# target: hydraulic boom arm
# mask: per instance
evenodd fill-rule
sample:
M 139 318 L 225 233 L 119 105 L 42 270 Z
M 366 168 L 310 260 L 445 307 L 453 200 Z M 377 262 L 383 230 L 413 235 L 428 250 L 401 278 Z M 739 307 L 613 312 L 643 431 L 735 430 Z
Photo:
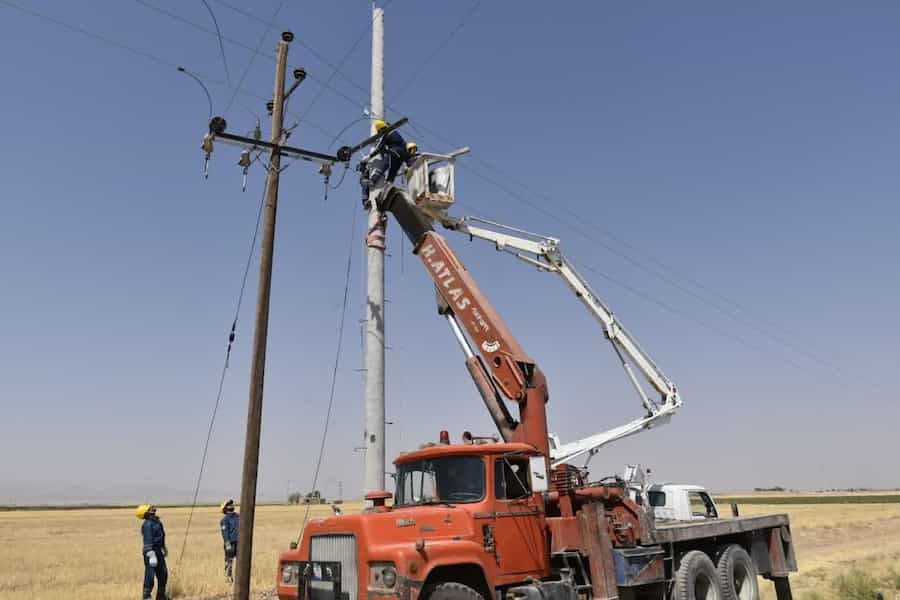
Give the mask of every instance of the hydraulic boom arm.
M 435 284 L 439 313 L 446 318 L 466 357 L 466 365 L 504 441 L 525 443 L 534 447 L 550 461 L 550 453 L 545 406 L 549 397 L 545 376 L 523 349 L 444 238 L 436 233 L 400 189 L 391 187 L 382 197 L 379 205 L 382 209 L 392 212 L 414 246 L 414 252 L 419 256 Z M 517 403 L 519 407 L 519 421 L 513 420 L 502 399 Z
M 455 219 L 444 214 L 438 217 L 446 228 L 494 243 L 497 250 L 505 251 L 543 271 L 558 274 L 581 302 L 601 325 L 638 396 L 645 411 L 644 415 L 620 426 L 565 444 L 556 437 L 548 435 L 545 406 L 548 396 L 544 375 L 522 348 L 483 294 L 443 237 L 433 231 L 429 218 L 416 208 L 402 190 L 392 187 L 381 197 L 380 206 L 394 214 L 435 283 L 440 313 L 445 317 L 467 358 L 467 367 L 504 440 L 525 442 L 540 450 L 555 466 L 586 455 L 589 459 L 604 445 L 668 422 L 682 404 L 677 388 L 623 326 L 560 250 L 558 240 L 474 217 Z M 520 423 L 511 417 L 501 397 L 519 403 Z M 655 390 L 658 399 L 650 398 L 635 371 Z
M 494 243 L 497 250 L 509 252 L 521 260 L 541 270 L 559 274 L 576 296 L 602 326 L 629 379 L 639 396 L 645 411 L 645 415 L 626 424 L 567 444 L 561 444 L 554 435 L 551 441 L 551 456 L 553 465 L 567 462 L 585 454 L 592 455 L 604 445 L 657 425 L 667 423 L 682 404 L 677 388 L 633 338 L 562 253 L 557 239 L 542 236 L 475 217 L 467 217 L 462 219 L 442 219 L 447 228 Z M 635 374 L 635 367 L 660 397 L 656 402 L 649 397 Z M 472 224 L 478 223 L 487 227 Z

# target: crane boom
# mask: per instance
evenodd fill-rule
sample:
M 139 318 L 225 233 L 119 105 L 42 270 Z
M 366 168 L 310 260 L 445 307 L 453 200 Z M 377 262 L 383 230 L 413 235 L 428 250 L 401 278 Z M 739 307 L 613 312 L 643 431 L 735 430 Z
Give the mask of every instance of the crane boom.
M 563 445 L 555 435 L 551 439 L 551 459 L 554 466 L 586 454 L 591 456 L 602 446 L 652 427 L 667 423 L 683 403 L 674 383 L 668 378 L 617 319 L 611 310 L 594 291 L 560 250 L 559 240 L 475 217 L 456 219 L 446 217 L 441 219 L 445 227 L 493 243 L 498 251 L 505 251 L 543 271 L 558 274 L 592 315 L 602 326 L 645 410 L 645 415 L 621 426 Z M 658 402 L 650 398 L 634 372 L 635 367 L 645 380 L 659 395 Z
M 682 404 L 677 388 L 643 349 L 560 250 L 559 240 L 475 217 L 453 218 L 445 214 L 426 214 L 419 210 L 402 189 L 389 186 L 378 200 L 382 209 L 393 213 L 434 281 L 438 297 L 439 313 L 445 316 L 466 357 L 466 365 L 504 441 L 523 441 L 540 450 L 553 467 L 585 455 L 590 459 L 603 445 L 668 422 Z M 431 219 L 437 219 L 448 229 L 494 243 L 496 250 L 507 252 L 542 271 L 558 274 L 602 327 L 645 411 L 643 415 L 623 425 L 566 444 L 548 433 L 545 406 L 548 396 L 545 376 L 522 348 L 443 237 L 432 230 Z M 519 403 L 520 421 L 515 422 L 501 398 Z M 636 372 L 658 393 L 658 399 L 650 398 Z
M 389 187 L 380 198 L 379 207 L 392 213 L 414 245 L 414 249 L 434 282 L 438 298 L 438 312 L 446 318 L 466 357 L 466 365 L 493 419 L 505 441 L 526 443 L 534 447 L 549 460 L 550 453 L 545 404 L 549 396 L 545 377 L 534 361 L 524 350 L 442 235 L 436 233 L 399 188 Z M 517 403 L 519 408 L 519 421 L 513 420 L 502 399 Z

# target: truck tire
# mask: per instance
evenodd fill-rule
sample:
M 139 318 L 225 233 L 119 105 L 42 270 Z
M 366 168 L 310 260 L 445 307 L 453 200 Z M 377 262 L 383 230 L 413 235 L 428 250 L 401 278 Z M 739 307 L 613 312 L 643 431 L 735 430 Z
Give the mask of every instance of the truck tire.
M 673 600 L 722 600 L 716 569 L 711 559 L 702 551 L 694 550 L 687 553 L 682 557 L 679 568 L 675 576 Z
M 741 546 L 734 544 L 725 548 L 719 557 L 717 570 L 718 580 L 722 593 L 722 600 L 759 600 L 760 596 L 759 592 L 758 573 L 755 564 L 749 555 Z
M 438 584 L 431 588 L 429 593 L 424 595 L 427 600 L 485 600 L 483 596 L 474 589 L 464 584 L 453 582 L 447 582 Z

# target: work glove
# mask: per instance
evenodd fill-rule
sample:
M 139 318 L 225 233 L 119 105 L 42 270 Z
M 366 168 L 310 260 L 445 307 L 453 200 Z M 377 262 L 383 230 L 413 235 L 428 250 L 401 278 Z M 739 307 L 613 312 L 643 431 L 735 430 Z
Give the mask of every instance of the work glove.
M 225 551 L 230 553 L 231 552 L 233 547 L 231 543 L 226 543 L 225 546 Z
M 163 547 L 162 549 L 162 553 L 163 557 L 167 557 L 168 556 L 168 552 L 167 547 Z
M 154 568 L 158 566 L 158 559 L 156 554 L 152 549 L 146 553 L 149 565 Z

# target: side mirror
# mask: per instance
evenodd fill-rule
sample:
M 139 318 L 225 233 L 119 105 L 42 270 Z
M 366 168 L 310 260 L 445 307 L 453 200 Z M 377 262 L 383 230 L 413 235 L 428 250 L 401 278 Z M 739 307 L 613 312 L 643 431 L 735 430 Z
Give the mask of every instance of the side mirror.
M 549 483 L 547 480 L 547 474 L 546 461 L 543 456 L 533 456 L 529 458 L 530 464 L 532 487 L 532 492 L 541 493 L 546 492 L 549 488 Z

